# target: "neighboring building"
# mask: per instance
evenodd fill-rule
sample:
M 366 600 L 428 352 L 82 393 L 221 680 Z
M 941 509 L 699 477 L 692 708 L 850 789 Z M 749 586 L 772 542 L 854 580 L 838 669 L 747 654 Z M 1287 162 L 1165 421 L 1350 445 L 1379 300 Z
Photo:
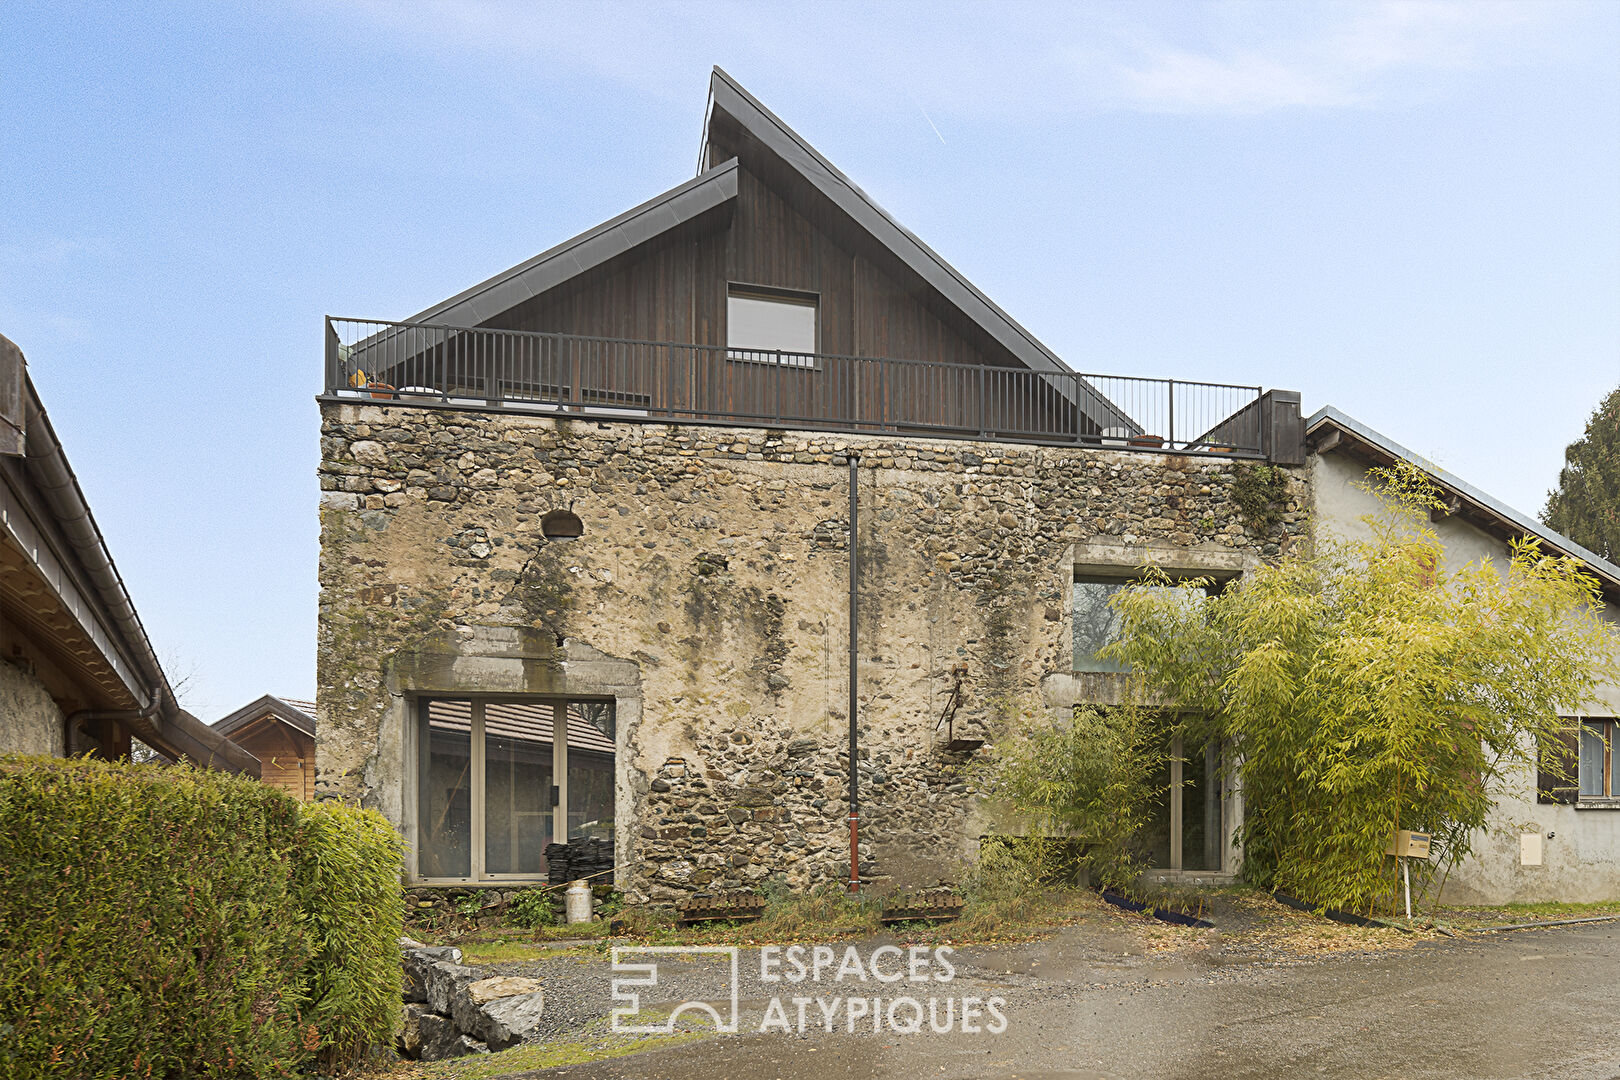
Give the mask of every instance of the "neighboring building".
M 134 738 L 173 761 L 183 756 L 198 764 L 258 776 L 259 761 L 179 707 L 87 505 L 27 371 L 20 349 L 0 336 L 0 752 L 127 758 Z
M 254 755 L 261 763 L 261 779 L 303 801 L 312 801 L 315 791 L 315 706 L 313 702 L 266 695 L 213 723 L 213 729 Z
M 1446 882 L 1446 898 L 1457 903 L 1614 900 L 1620 893 L 1620 766 L 1613 758 L 1620 745 L 1620 669 L 1611 669 L 1588 715 L 1570 718 L 1573 731 L 1566 778 L 1527 770 L 1497 794 L 1488 829 L 1473 838 L 1474 854 L 1453 870 Z M 1364 516 L 1377 510 L 1377 501 L 1363 486 L 1369 469 L 1402 461 L 1418 466 L 1437 484 L 1450 512 L 1432 514 L 1452 568 L 1489 559 L 1504 571 L 1510 558 L 1510 539 L 1535 539 L 1546 553 L 1577 558 L 1600 585 L 1605 603 L 1603 619 L 1620 626 L 1620 568 L 1528 517 L 1504 505 L 1377 432 L 1331 408 L 1323 408 L 1307 420 L 1313 511 L 1317 527 L 1347 538 L 1365 534 Z
M 723 73 L 714 73 L 700 175 L 660 197 L 402 323 L 329 320 L 322 422 L 317 792 L 376 806 L 411 840 L 407 876 L 422 883 L 544 880 L 546 843 L 611 835 L 628 895 L 661 900 L 778 877 L 797 887 L 849 878 L 848 740 L 853 673 L 859 734 L 861 873 L 886 886 L 955 879 L 990 824 L 968 771 L 976 747 L 1004 725 L 1119 697 L 1121 674 L 1091 666 L 1085 637 L 1100 630 L 1094 606 L 1151 560 L 1176 573 L 1230 579 L 1303 537 L 1307 488 L 1298 395 L 1247 387 L 1077 375 Z M 1229 877 L 1240 802 L 1216 784 L 1176 792 L 1160 847 L 1169 873 Z M 1279 521 L 1260 529 L 1237 509 L 1232 485 L 1267 460 L 1285 471 Z

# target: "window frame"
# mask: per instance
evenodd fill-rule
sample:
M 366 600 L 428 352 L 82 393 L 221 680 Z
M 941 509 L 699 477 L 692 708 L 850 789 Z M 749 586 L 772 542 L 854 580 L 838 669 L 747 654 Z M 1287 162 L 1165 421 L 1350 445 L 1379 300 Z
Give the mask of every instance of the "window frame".
M 617 699 L 595 696 L 485 694 L 436 692 L 413 695 L 409 698 L 409 767 L 406 774 L 413 779 L 408 795 L 410 807 L 411 884 L 489 886 L 519 883 L 544 883 L 549 872 L 490 873 L 485 871 L 487 811 L 485 709 L 490 704 L 548 705 L 553 707 L 552 786 L 557 791 L 557 801 L 552 807 L 552 827 L 548 843 L 569 844 L 568 740 L 571 729 L 570 706 L 577 702 L 607 704 L 617 733 Z M 419 786 L 421 755 L 425 749 L 421 734 L 428 704 L 437 700 L 469 703 L 469 874 L 464 877 L 436 877 L 420 874 L 416 854 L 420 847 L 422 793 Z M 615 733 L 612 759 L 617 787 L 618 741 Z M 556 738 L 559 717 L 563 738 Z M 582 749 L 580 753 L 601 753 Z
M 1576 721 L 1577 738 L 1576 749 L 1576 808 L 1620 810 L 1620 793 L 1616 793 L 1616 785 L 1620 780 L 1617 768 L 1616 754 L 1620 747 L 1620 721 L 1613 717 L 1578 717 Z M 1580 789 L 1579 761 L 1580 747 L 1589 731 L 1593 732 L 1603 745 L 1602 777 L 1601 786 L 1610 794 L 1588 794 Z
M 1620 718 L 1613 716 L 1565 716 L 1560 718 L 1566 725 L 1556 737 L 1556 744 L 1549 745 L 1553 740 L 1543 740 L 1536 765 L 1535 802 L 1540 805 L 1564 805 L 1580 810 L 1620 810 L 1620 794 L 1589 794 L 1581 792 L 1580 761 L 1581 748 L 1587 729 L 1601 729 L 1606 733 L 1600 736 L 1604 743 L 1603 786 L 1612 793 L 1620 779 Z M 1564 757 L 1564 763 L 1558 766 L 1562 772 L 1566 763 L 1569 776 L 1559 776 L 1545 766 L 1549 754 Z
M 819 371 L 822 367 L 822 349 L 823 337 L 821 296 L 819 292 L 802 291 L 728 280 L 726 284 L 724 330 L 726 359 L 731 363 L 753 364 L 805 371 Z M 814 318 L 814 338 L 811 351 L 755 349 L 732 345 L 730 301 L 734 298 L 779 303 L 811 308 Z M 805 363 L 785 362 L 783 356 L 805 358 Z M 750 355 L 732 355 L 734 349 Z
M 1114 586 L 1120 588 L 1142 583 L 1144 575 L 1140 566 L 1129 571 L 1114 572 L 1116 568 L 1077 563 L 1073 567 L 1068 606 L 1069 649 L 1071 672 L 1076 675 L 1129 675 L 1129 668 L 1117 667 L 1091 669 L 1078 667 L 1078 624 L 1075 618 L 1076 598 L 1076 587 L 1082 585 Z M 1222 575 L 1206 571 L 1163 568 L 1170 581 L 1169 587 L 1178 587 L 1186 582 L 1202 578 L 1209 582 L 1201 589 L 1206 598 L 1218 595 L 1238 579 L 1238 574 Z
M 1215 777 L 1218 787 L 1215 794 L 1217 840 L 1219 855 L 1217 868 L 1186 868 L 1185 831 L 1186 767 L 1190 762 L 1185 753 L 1185 735 L 1178 730 L 1170 740 L 1169 761 L 1170 786 L 1167 795 L 1169 865 L 1165 867 L 1148 867 L 1149 871 L 1169 872 L 1193 877 L 1230 873 L 1231 856 L 1227 822 L 1228 814 L 1228 790 L 1225 772 L 1228 750 L 1226 740 L 1215 741 Z M 1205 744 L 1205 754 L 1209 752 L 1209 744 Z

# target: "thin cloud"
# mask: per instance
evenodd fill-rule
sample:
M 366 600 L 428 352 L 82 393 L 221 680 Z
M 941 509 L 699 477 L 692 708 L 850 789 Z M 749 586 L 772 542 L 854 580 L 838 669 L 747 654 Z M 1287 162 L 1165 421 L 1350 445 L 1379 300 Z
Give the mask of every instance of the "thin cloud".
M 58 267 L 81 257 L 102 258 L 109 254 L 110 248 L 103 240 L 66 237 L 41 236 L 0 241 L 0 267 L 35 269 Z
M 1254 113 L 1286 108 L 1335 108 L 1371 105 L 1382 99 L 1395 79 L 1514 62 L 1525 54 L 1526 32 L 1571 9 L 1554 5 L 1401 1 L 1323 10 L 1331 16 L 1307 32 L 1255 43 L 1240 40 L 1260 21 L 1245 19 L 1215 41 L 1197 49 L 1168 45 L 1147 48 L 1140 62 L 1122 64 L 1117 75 L 1124 102 L 1153 111 Z M 1231 10 L 1261 12 L 1246 5 Z
M 788 8 L 762 4 L 607 3 L 579 6 L 479 0 L 330 0 L 329 5 L 400 39 L 418 41 L 438 57 L 449 47 L 521 60 L 513 77 L 558 76 L 585 71 L 660 98 L 686 99 L 716 61 L 746 80 L 752 67 L 768 67 L 775 82 L 860 105 L 908 97 L 934 116 L 1024 116 L 1103 111 L 1258 113 L 1281 109 L 1366 107 L 1384 100 L 1411 81 L 1534 59 L 1538 50 L 1571 33 L 1595 7 L 1583 2 L 1533 4 L 1492 0 L 1391 0 L 1381 3 L 1281 4 L 1276 3 L 992 5 L 889 4 L 870 7 L 833 2 Z

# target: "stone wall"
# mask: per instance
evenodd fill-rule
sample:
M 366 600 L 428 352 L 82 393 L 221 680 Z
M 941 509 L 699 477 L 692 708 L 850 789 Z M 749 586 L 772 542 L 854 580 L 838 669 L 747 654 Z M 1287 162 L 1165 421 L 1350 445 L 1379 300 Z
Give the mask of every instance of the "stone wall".
M 63 714 L 42 683 L 26 669 L 6 661 L 0 661 L 0 753 L 15 753 L 52 756 L 62 756 L 64 752 L 65 722 Z
M 755 884 L 775 874 L 796 888 L 846 877 L 848 454 L 859 456 L 860 700 L 863 871 L 898 885 L 953 877 L 978 836 L 972 755 L 944 753 L 936 728 L 960 663 L 967 666 L 955 731 L 985 735 L 1044 714 L 1043 678 L 1070 672 L 1069 604 L 1076 552 L 1112 551 L 1115 562 L 1252 564 L 1304 533 L 1304 483 L 1293 476 L 1281 523 L 1259 536 L 1231 503 L 1230 486 L 1247 464 L 1228 459 L 993 443 L 553 419 L 491 412 L 323 403 L 318 791 L 372 804 L 412 831 L 407 700 L 416 692 L 606 693 L 619 701 L 619 881 L 637 898 L 673 899 L 693 889 Z M 570 508 L 585 524 L 580 540 L 546 541 L 539 521 L 554 508 Z

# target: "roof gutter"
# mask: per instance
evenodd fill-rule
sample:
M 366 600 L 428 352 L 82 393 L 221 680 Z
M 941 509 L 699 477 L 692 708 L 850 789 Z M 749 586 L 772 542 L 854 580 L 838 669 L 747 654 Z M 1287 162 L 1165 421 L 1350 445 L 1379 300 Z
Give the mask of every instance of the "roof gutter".
M 119 719 L 162 752 L 190 758 L 200 765 L 259 777 L 260 761 L 180 708 L 114 564 L 35 388 L 25 374 L 25 467 L 93 588 L 131 662 L 145 681 L 145 689 L 133 688 L 141 707 L 127 714 L 101 713 L 101 719 Z
M 1331 406 L 1320 409 L 1305 421 L 1305 434 L 1319 453 L 1333 448 L 1325 443 L 1325 434 L 1330 427 L 1386 458 L 1403 460 L 1427 473 L 1439 486 L 1458 497 L 1460 505 L 1469 505 L 1480 515 L 1493 520 L 1505 531 L 1538 541 L 1555 553 L 1584 563 L 1599 580 L 1610 599 L 1620 601 L 1620 567 L 1536 520 L 1527 516 L 1441 468 L 1436 464 Z

